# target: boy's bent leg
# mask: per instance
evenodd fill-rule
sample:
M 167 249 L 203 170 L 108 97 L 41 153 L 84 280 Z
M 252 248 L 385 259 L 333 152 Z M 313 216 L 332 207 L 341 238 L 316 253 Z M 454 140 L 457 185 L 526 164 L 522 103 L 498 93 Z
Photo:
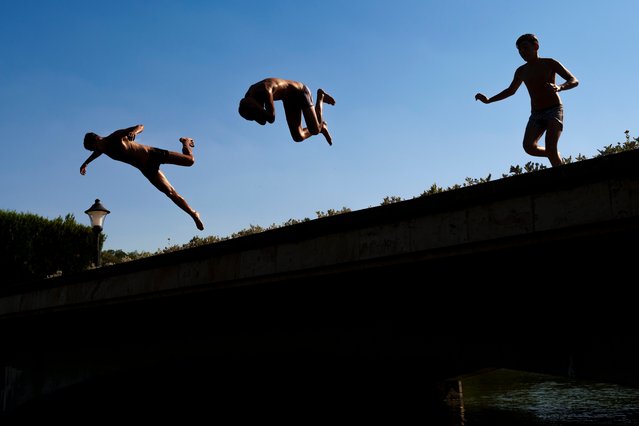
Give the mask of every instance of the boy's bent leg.
M 552 121 L 549 125 L 546 132 L 545 141 L 545 148 L 546 154 L 553 167 L 564 164 L 560 154 L 558 150 L 558 142 L 562 132 L 563 127 L 562 124 L 556 121 Z
M 184 154 L 188 154 L 191 153 L 191 150 L 186 148 L 188 144 L 188 147 L 192 148 L 196 145 L 194 145 L 194 141 L 192 138 L 182 137 L 178 140 L 183 144 L 183 152 Z M 188 152 L 184 152 L 185 149 Z
M 331 105 L 335 105 L 335 101 L 334 98 L 324 91 L 322 89 L 318 89 L 317 94 L 317 102 L 325 102 Z
M 322 129 L 322 122 L 319 117 L 316 113 L 317 107 L 315 109 L 312 107 L 307 107 L 302 109 L 302 111 L 306 125 L 307 125 L 306 129 L 310 135 L 316 135 L 320 133 Z
M 194 142 L 195 141 L 191 138 L 182 137 L 179 139 L 182 144 L 182 154 L 172 151 L 168 151 L 167 157 L 163 163 L 167 164 L 171 164 L 189 167 L 193 165 L 195 161 L 193 153 Z
M 302 142 L 312 135 L 308 128 L 302 128 L 302 109 L 298 105 L 287 102 L 283 103 L 287 123 L 291 136 L 295 142 Z M 305 119 L 307 119 L 305 111 L 304 113 Z M 307 109 L 312 110 L 312 107 Z M 319 125 L 318 127 L 318 133 L 319 131 Z
M 182 137 L 178 140 L 182 143 L 182 153 L 187 156 L 193 157 L 193 155 L 192 148 L 195 146 L 194 141 L 192 138 Z
M 188 167 L 192 166 L 194 163 L 194 156 L 176 152 L 172 151 L 169 151 L 165 160 L 162 164 L 170 164 Z
M 335 100 L 328 94 L 321 89 L 317 89 L 317 101 L 315 107 L 315 113 L 317 121 L 320 126 L 324 122 L 323 117 L 323 106 L 324 102 L 325 102 L 331 105 L 335 105 Z
M 546 153 L 544 148 L 538 146 L 538 142 L 542 135 L 545 129 L 539 127 L 531 124 L 528 124 L 526 128 L 523 140 L 523 147 L 526 153 L 530 155 L 535 156 L 546 157 Z
M 332 146 L 332 138 L 328 130 L 326 122 L 323 122 L 322 125 L 321 133 L 323 134 L 328 143 L 328 144 Z
M 321 123 L 321 127 L 320 131 L 324 136 L 328 143 L 328 144 L 332 146 L 332 138 L 329 132 L 327 127 L 327 123 L 323 119 L 323 103 L 325 102 L 331 105 L 335 105 L 335 101 L 333 97 L 328 94 L 320 88 L 317 91 L 317 103 L 315 109 L 317 120 Z

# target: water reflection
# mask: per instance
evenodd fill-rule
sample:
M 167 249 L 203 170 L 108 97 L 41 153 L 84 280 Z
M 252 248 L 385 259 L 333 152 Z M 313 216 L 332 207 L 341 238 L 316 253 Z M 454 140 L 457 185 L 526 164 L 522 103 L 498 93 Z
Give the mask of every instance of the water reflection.
M 463 378 L 463 411 L 458 412 L 463 416 L 459 422 L 465 426 L 536 425 L 639 425 L 639 389 L 609 384 L 503 369 L 497 369 L 473 376 Z

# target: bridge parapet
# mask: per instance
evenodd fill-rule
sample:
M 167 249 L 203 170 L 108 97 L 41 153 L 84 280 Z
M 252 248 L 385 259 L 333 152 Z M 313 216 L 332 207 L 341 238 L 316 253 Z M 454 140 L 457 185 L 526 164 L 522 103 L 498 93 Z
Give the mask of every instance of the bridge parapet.
M 284 280 L 296 277 L 365 269 L 374 266 L 403 263 L 482 252 L 503 244 L 516 245 L 547 239 L 560 239 L 581 234 L 607 232 L 611 229 L 636 228 L 639 217 L 639 152 L 633 151 L 497 180 L 478 185 L 311 221 L 209 245 L 97 269 L 73 276 L 64 276 L 22 286 L 15 286 L 0 299 L 0 318 L 102 303 L 108 303 L 219 288 L 224 288 Z

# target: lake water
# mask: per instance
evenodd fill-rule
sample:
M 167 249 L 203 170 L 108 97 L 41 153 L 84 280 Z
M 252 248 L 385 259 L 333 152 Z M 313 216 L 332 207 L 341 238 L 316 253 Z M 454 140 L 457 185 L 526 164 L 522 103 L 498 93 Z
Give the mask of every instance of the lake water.
M 458 424 L 463 426 L 540 425 L 587 425 L 591 426 L 626 425 L 639 425 L 639 389 L 612 384 L 503 369 L 498 369 L 471 376 L 462 378 L 463 405 L 458 409 L 460 414 Z

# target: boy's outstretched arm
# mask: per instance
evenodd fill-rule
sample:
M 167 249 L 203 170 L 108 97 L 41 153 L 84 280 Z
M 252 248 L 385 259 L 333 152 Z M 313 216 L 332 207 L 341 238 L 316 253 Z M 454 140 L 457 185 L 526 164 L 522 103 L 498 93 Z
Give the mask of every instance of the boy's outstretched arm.
M 102 154 L 101 152 L 94 151 L 81 166 L 80 171 L 81 174 L 84 175 L 86 174 L 86 169 L 87 165 Z
M 479 100 L 483 103 L 487 104 L 499 101 L 507 98 L 515 94 L 518 89 L 524 80 L 518 77 L 518 72 L 516 72 L 512 82 L 511 82 L 510 86 L 494 96 L 490 98 L 481 93 L 477 93 L 475 96 L 475 100 Z

